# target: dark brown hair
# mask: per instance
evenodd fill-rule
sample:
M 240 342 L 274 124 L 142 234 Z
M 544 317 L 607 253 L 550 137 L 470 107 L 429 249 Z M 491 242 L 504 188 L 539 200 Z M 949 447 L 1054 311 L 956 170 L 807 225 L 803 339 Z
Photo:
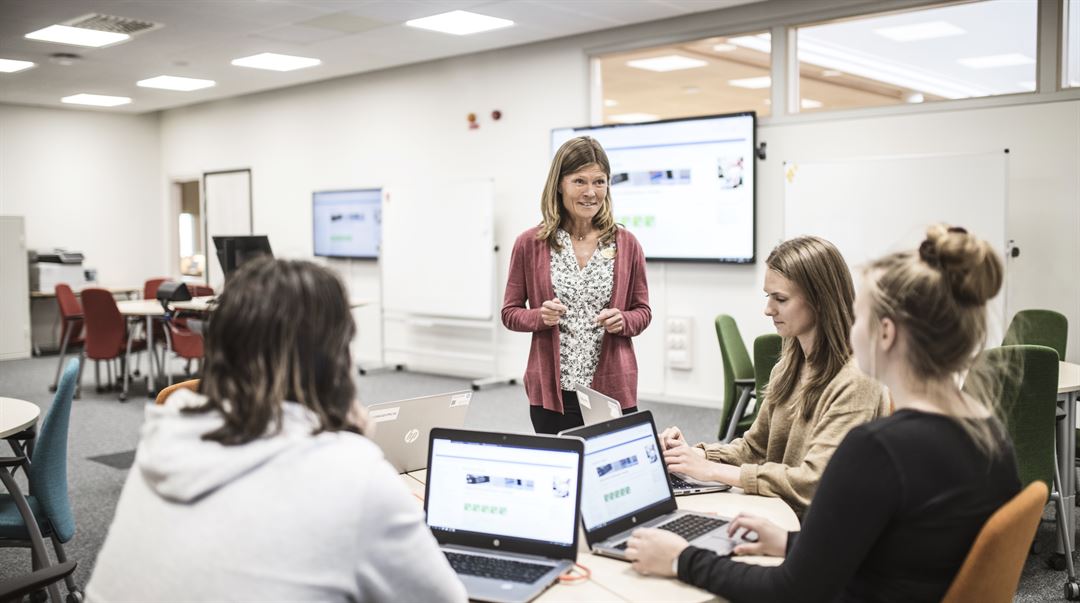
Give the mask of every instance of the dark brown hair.
M 207 404 L 190 412 L 218 411 L 224 418 L 223 426 L 203 435 L 203 439 L 237 446 L 281 430 L 283 400 L 295 401 L 312 411 L 317 419 L 316 431 L 362 431 L 353 410 L 356 395 L 349 346 L 355 332 L 344 286 L 334 272 L 309 262 L 261 258 L 245 263 L 228 281 L 210 318 L 205 335 L 205 363 L 199 391 L 207 397 Z
M 600 143 L 591 137 L 584 136 L 570 139 L 560 147 L 552 161 L 541 198 L 542 222 L 536 238 L 546 241 L 552 249 L 559 249 L 557 233 L 566 215 L 559 186 L 563 177 L 593 165 L 597 166 L 608 177 L 608 186 L 598 212 L 593 219 L 593 226 L 600 230 L 600 244 L 608 244 L 615 238 L 616 226 L 613 215 L 610 180 L 611 170 L 608 158 Z
M 850 272 L 841 254 L 833 244 L 819 237 L 803 236 L 784 241 L 773 250 L 766 260 L 767 267 L 785 277 L 797 286 L 813 311 L 816 319 L 816 337 L 809 357 L 805 356 L 801 346 L 796 338 L 788 338 L 784 341 L 775 384 L 770 384 L 769 397 L 778 400 L 787 400 L 796 393 L 801 371 L 805 366 L 811 371 L 802 394 L 801 409 L 804 418 L 809 419 L 813 416 L 822 393 L 849 360 L 851 355 L 849 336 L 854 319 L 854 286 Z

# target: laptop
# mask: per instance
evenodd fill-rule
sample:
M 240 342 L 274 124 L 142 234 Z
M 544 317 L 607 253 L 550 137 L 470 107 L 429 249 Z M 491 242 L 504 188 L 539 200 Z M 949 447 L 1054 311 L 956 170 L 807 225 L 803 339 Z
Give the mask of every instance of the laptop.
M 430 430 L 435 427 L 460 428 L 464 425 L 473 392 L 466 390 L 453 392 L 371 405 L 367 407 L 369 422 L 376 424 L 374 432 L 370 437 L 383 451 L 385 457 L 401 474 L 426 468 Z
M 678 509 L 663 459 L 662 450 L 650 411 L 641 411 L 599 424 L 577 428 L 563 433 L 585 439 L 585 463 L 582 486 L 581 517 L 587 544 L 594 553 L 624 560 L 627 541 L 632 531 L 640 527 L 651 527 L 670 530 L 684 537 L 693 545 L 727 555 L 743 540 L 727 536 L 728 519 L 712 515 Z
M 616 400 L 587 387 L 578 385 L 576 391 L 582 417 L 585 425 L 590 425 L 622 416 L 621 404 Z
M 575 564 L 577 551 L 584 444 L 580 439 L 434 428 L 431 432 L 424 504 L 427 523 L 472 600 L 500 603 L 524 603 L 537 597 Z

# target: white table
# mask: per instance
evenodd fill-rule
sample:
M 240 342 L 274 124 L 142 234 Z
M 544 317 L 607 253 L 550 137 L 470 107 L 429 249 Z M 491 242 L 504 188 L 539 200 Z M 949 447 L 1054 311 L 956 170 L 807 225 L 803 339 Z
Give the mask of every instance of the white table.
M 1057 423 L 1057 455 L 1064 507 L 1072 510 L 1075 503 L 1076 479 L 1075 474 L 1076 452 L 1076 436 L 1077 422 L 1076 407 L 1080 391 L 1080 365 L 1067 362 L 1059 362 L 1058 390 L 1058 403 L 1064 406 L 1065 419 Z M 1066 532 L 1075 544 L 1075 528 L 1066 524 Z M 1060 540 L 1057 545 L 1058 553 L 1065 553 Z
M 153 318 L 164 316 L 165 312 L 160 302 L 155 299 L 141 299 L 139 300 L 122 300 L 116 302 L 120 314 L 127 318 L 135 318 L 144 317 L 146 331 L 148 360 L 147 383 L 147 394 L 153 396 L 154 390 L 152 384 L 156 384 L 155 357 L 153 343 Z M 131 334 L 128 333 L 128 343 L 125 362 L 126 362 L 124 378 L 123 395 L 126 396 L 127 392 L 128 376 L 131 369 Z
M 625 602 L 646 601 L 659 601 L 683 603 L 695 603 L 719 600 L 715 595 L 674 579 L 643 576 L 634 571 L 629 563 L 593 554 L 588 550 L 583 533 L 579 533 L 580 546 L 577 562 L 591 570 L 591 579 L 577 583 L 559 583 L 549 589 L 535 601 L 543 603 L 621 601 Z M 800 525 L 796 515 L 787 504 L 777 498 L 747 495 L 736 487 L 730 491 L 677 497 L 678 508 L 706 512 L 713 512 L 723 516 L 733 517 L 740 512 L 750 512 L 769 519 L 789 531 L 799 530 Z M 418 497 L 423 497 L 426 469 L 401 475 L 409 489 Z M 738 561 L 762 565 L 779 565 L 783 559 L 774 557 L 740 556 L 732 558 Z
M 0 440 L 19 433 L 37 423 L 40 413 L 40 408 L 35 404 L 19 399 L 0 397 Z

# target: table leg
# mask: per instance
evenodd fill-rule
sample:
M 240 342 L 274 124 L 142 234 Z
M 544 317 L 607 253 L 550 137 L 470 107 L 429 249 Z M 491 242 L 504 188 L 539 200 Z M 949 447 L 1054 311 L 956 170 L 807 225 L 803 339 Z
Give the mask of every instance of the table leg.
M 1061 491 L 1059 492 L 1065 509 L 1071 515 L 1064 525 L 1073 527 L 1074 523 L 1071 519 L 1074 513 L 1076 485 L 1075 472 L 1076 456 L 1075 452 L 1076 440 L 1076 414 L 1077 392 L 1070 392 L 1064 395 L 1065 418 L 1058 423 L 1057 445 L 1057 456 Z M 1075 529 L 1070 529 L 1066 531 L 1070 544 L 1070 550 L 1075 550 Z M 1060 554 L 1064 554 L 1065 550 L 1060 540 L 1056 546 L 1056 551 Z
M 147 350 L 148 360 L 147 391 L 147 395 L 150 396 L 154 395 L 153 385 L 156 385 L 157 379 L 156 380 L 155 364 L 156 358 L 154 350 L 153 333 L 153 317 L 147 314 L 146 319 Z

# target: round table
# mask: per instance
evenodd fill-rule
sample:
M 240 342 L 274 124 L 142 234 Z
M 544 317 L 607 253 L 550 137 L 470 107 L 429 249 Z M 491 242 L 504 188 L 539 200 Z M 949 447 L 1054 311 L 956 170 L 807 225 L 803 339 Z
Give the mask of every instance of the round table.
M 6 438 L 36 424 L 40 414 L 40 408 L 34 404 L 20 399 L 0 397 L 0 439 Z

